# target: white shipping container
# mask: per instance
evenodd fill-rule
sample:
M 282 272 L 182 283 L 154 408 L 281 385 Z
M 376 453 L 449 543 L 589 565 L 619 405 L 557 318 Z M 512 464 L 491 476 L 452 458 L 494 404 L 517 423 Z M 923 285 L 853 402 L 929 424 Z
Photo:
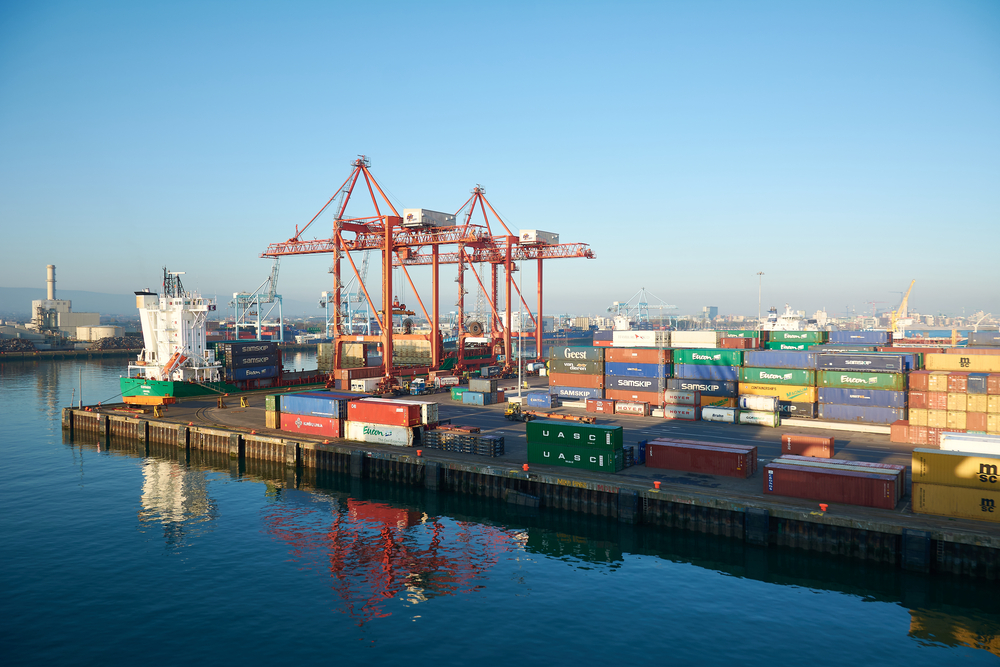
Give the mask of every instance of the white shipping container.
M 456 216 L 452 214 L 417 208 L 404 208 L 403 213 L 403 227 L 438 226 L 454 226 L 456 222 Z
M 770 412 L 751 410 L 740 410 L 737 419 L 739 424 L 758 425 L 776 427 L 781 425 L 780 416 L 777 412 Z
M 459 378 L 456 376 L 437 376 L 434 381 L 434 386 L 439 387 L 458 386 L 459 382 Z
M 665 405 L 662 409 L 664 419 L 698 420 L 701 411 L 699 407 L 694 406 Z
M 991 435 L 945 432 L 939 435 L 939 449 L 973 454 L 989 454 L 1000 455 L 1000 435 Z
M 521 244 L 538 244 L 542 243 L 549 244 L 559 244 L 559 235 L 557 234 L 540 230 L 521 230 L 519 239 Z
M 358 392 L 370 392 L 375 390 L 380 382 L 381 378 L 364 378 L 362 379 L 354 379 L 350 381 L 350 390 Z
M 672 390 L 665 390 L 663 394 L 664 400 L 664 404 L 671 405 L 688 405 L 695 406 L 700 405 L 700 392 Z
M 647 416 L 649 412 L 649 404 L 644 402 L 633 402 L 617 401 L 615 404 L 615 413 L 620 414 L 644 416 Z
M 421 423 L 425 425 L 438 423 L 439 419 L 439 404 L 435 402 L 427 400 L 421 400 L 417 398 L 412 398 L 402 399 L 396 398 L 395 402 L 407 404 L 415 404 L 421 406 Z
M 615 347 L 641 347 L 664 348 L 670 347 L 671 339 L 671 332 L 667 331 L 650 331 L 630 330 L 624 331 L 614 330 L 612 336 L 612 345 Z
M 411 427 L 394 426 L 354 421 L 345 421 L 344 426 L 345 438 L 352 441 L 408 447 L 413 446 L 415 429 Z
M 738 410 L 733 408 L 704 407 L 702 410 L 702 421 L 730 423 L 735 423 Z
M 778 397 L 774 396 L 746 395 L 739 395 L 739 407 L 744 409 L 756 411 L 765 411 L 774 412 L 778 410 L 779 404 Z
M 704 348 L 717 348 L 719 343 L 720 334 L 716 331 L 673 331 L 671 337 L 672 347 L 693 348 L 703 347 Z

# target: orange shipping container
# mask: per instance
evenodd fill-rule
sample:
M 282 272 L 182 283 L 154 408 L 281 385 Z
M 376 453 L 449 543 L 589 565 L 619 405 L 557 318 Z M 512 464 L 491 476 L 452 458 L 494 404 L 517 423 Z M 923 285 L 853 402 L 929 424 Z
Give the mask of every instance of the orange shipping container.
M 737 408 L 737 398 L 731 398 L 701 395 L 700 404 L 703 407 Z
M 961 371 L 955 371 L 948 374 L 948 392 L 966 393 L 968 390 L 968 380 L 969 372 Z
M 604 388 L 604 375 L 598 375 L 576 374 L 560 373 L 549 373 L 549 386 L 556 386 L 586 388 Z
M 927 392 L 925 400 L 927 408 L 938 410 L 944 410 L 948 409 L 948 394 L 944 392 Z
M 897 443 L 909 443 L 909 420 L 898 420 L 890 425 L 890 442 Z
M 923 391 L 914 391 L 912 390 L 908 392 L 908 407 L 912 409 L 915 408 L 925 408 L 929 407 L 927 403 L 927 397 L 928 393 Z
M 605 351 L 605 362 L 620 362 L 646 364 L 666 364 L 672 362 L 672 350 L 668 349 L 642 348 L 617 348 L 613 347 Z
M 663 406 L 663 396 L 662 392 L 641 392 L 618 389 L 609 389 L 605 391 L 605 398 L 609 399 L 633 402 L 643 402 L 648 403 L 652 406 Z
M 988 431 L 988 414 L 985 412 L 968 412 L 966 415 L 966 427 L 968 431 L 984 432 Z
M 910 372 L 908 379 L 908 386 L 911 391 L 927 391 L 930 373 L 931 372 L 921 370 Z
M 1000 395 L 1000 373 L 990 373 L 987 378 L 987 394 L 992 395 Z
M 909 430 L 909 438 L 910 444 L 924 445 L 928 445 L 928 428 L 925 426 L 914 426 L 911 419 Z

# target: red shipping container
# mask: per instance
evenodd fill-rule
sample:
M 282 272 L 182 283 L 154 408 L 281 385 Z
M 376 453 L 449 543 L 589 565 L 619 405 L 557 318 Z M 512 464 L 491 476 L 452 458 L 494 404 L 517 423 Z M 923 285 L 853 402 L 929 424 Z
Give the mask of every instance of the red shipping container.
M 909 443 L 909 420 L 897 420 L 890 425 L 890 442 L 897 443 Z
M 942 432 L 948 431 L 949 429 L 933 427 L 927 427 L 927 446 L 940 447 L 939 437 Z
M 927 409 L 928 405 L 928 392 L 918 391 L 908 391 L 908 408 Z
M 897 489 L 898 495 L 897 500 L 902 498 L 905 488 L 905 476 L 906 466 L 894 464 L 862 461 L 833 459 L 833 460 L 823 462 L 835 466 L 870 468 L 879 473 L 884 471 L 889 474 L 895 475 L 897 480 Z M 795 465 L 796 461 L 803 461 L 808 462 L 812 460 L 807 457 L 797 456 L 783 456 L 779 459 L 774 461 L 776 463 L 786 462 L 791 465 Z
M 593 346 L 611 348 L 613 345 L 613 341 L 609 340 L 593 340 Z
M 730 448 L 701 444 L 692 444 L 666 441 L 662 439 L 647 443 L 646 467 L 727 476 L 748 479 L 752 473 L 752 466 L 749 452 Z
M 928 409 L 939 410 L 947 410 L 948 408 L 947 402 L 948 394 L 945 392 L 927 392 L 925 395 L 925 401 Z
M 338 419 L 308 415 L 300 415 L 285 413 L 280 413 L 280 430 L 295 433 L 325 436 L 335 438 L 343 437 L 342 422 Z
M 928 427 L 911 425 L 909 428 L 909 444 L 926 445 L 928 444 Z
M 987 423 L 988 417 L 986 412 L 966 412 L 966 427 L 968 432 L 987 432 Z
M 377 424 L 401 426 L 407 427 L 421 425 L 421 406 L 417 404 L 407 404 L 395 402 L 390 400 L 374 399 L 363 399 L 365 400 L 349 401 L 348 406 L 348 421 L 357 421 Z
M 665 437 L 652 439 L 648 442 L 659 442 L 702 445 L 725 449 L 731 449 L 746 452 L 751 455 L 749 459 L 751 467 L 750 476 L 756 473 L 757 469 L 757 447 L 754 445 L 750 445 L 735 443 L 723 443 L 683 438 Z
M 584 388 L 604 388 L 604 376 L 599 374 L 593 375 L 583 374 L 549 373 L 549 386 L 558 386 Z
M 763 490 L 765 494 L 816 500 L 825 503 L 836 503 L 856 505 L 890 510 L 895 509 L 898 497 L 897 476 L 890 473 L 866 472 L 789 465 L 772 462 L 764 467 Z
M 362 520 L 371 523 L 380 524 L 394 528 L 402 528 L 415 526 L 422 521 L 423 514 L 416 511 L 401 509 L 377 502 L 361 501 L 347 498 L 348 513 L 352 521 Z
M 591 412 L 609 414 L 613 414 L 615 401 L 614 400 L 596 399 L 587 399 L 586 411 Z
M 961 371 L 949 373 L 947 384 L 948 388 L 948 392 L 957 393 L 967 393 L 968 389 L 968 378 L 969 372 Z
M 730 337 L 720 337 L 719 347 L 723 349 L 756 349 L 758 339 L 754 338 Z
M 835 439 L 831 437 L 827 438 L 812 436 L 785 434 L 781 436 L 781 454 L 820 458 L 833 458 L 835 451 Z
M 1000 373 L 990 373 L 987 378 L 987 394 L 996 395 L 1000 394 Z
M 936 347 L 908 346 L 896 346 L 892 347 L 876 347 L 877 351 L 882 352 L 893 352 L 916 353 L 928 354 L 933 353 L 941 353 L 944 348 Z
M 910 391 L 928 391 L 930 371 L 921 370 L 910 372 L 908 378 L 908 386 Z
M 660 365 L 672 362 L 672 350 L 668 349 L 646 348 L 626 348 L 617 347 L 605 351 L 605 362 L 616 362 L 629 363 L 652 364 Z
M 661 392 L 643 392 L 620 389 L 607 389 L 605 392 L 605 398 L 633 402 L 645 402 L 655 406 L 661 406 L 663 402 Z

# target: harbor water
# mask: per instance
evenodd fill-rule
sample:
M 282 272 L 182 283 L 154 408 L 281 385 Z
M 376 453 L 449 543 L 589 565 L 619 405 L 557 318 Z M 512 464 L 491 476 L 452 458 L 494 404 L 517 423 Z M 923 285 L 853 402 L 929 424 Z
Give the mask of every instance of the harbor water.
M 282 468 L 251 470 L 161 447 L 144 456 L 83 438 L 73 442 L 61 431 L 60 410 L 83 396 L 84 403 L 115 402 L 124 359 L 0 363 L 0 502 L 4 664 L 117 664 L 174 665 L 178 663 L 464 665 L 504 660 L 521 665 L 662 663 L 674 665 L 841 665 L 848 661 L 914 665 L 995 664 L 1000 653 L 1000 611 L 993 582 L 906 573 L 896 568 L 782 548 L 761 548 L 709 535 L 632 526 L 567 512 L 509 506 L 497 501 L 319 473 L 307 483 L 290 483 Z M 289 369 L 316 367 L 310 353 L 296 352 L 285 361 Z

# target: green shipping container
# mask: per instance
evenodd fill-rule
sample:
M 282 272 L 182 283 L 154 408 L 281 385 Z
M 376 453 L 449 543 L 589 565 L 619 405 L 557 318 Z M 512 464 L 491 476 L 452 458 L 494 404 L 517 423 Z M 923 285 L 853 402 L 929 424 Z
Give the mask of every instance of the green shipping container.
M 721 333 L 726 337 L 739 338 L 758 338 L 760 333 L 756 330 L 728 330 Z
M 581 346 L 567 346 L 551 345 L 549 351 L 549 359 L 562 359 L 576 361 L 604 361 L 605 348 L 601 347 Z
M 817 376 L 817 385 L 822 387 L 843 388 L 857 388 L 880 389 L 898 391 L 904 391 L 906 387 L 906 374 L 836 371 L 818 371 Z
M 528 441 L 527 446 L 528 464 L 555 465 L 571 468 L 608 472 L 617 472 L 623 469 L 623 451 L 620 447 L 616 449 L 597 449 L 589 447 L 582 447 L 569 444 L 558 444 Z
M 278 411 L 280 405 L 279 401 L 280 395 L 265 395 L 265 409 L 268 411 Z
M 806 343 L 814 344 L 827 342 L 828 338 L 828 332 L 824 331 L 771 331 L 769 340 L 773 342 Z
M 468 387 L 452 387 L 451 392 L 451 396 L 452 400 L 459 401 L 463 400 L 462 394 L 467 391 L 469 391 Z
M 722 366 L 741 366 L 743 361 L 743 350 L 725 349 L 675 349 L 673 353 L 674 364 L 688 364 Z
M 623 446 L 623 427 L 617 426 L 576 423 L 551 420 L 535 420 L 526 423 L 526 438 L 528 442 L 560 444 L 597 448 L 604 450 L 613 449 L 620 450 Z
M 768 350 L 774 350 L 807 351 L 812 344 L 808 343 L 780 342 L 770 341 L 765 344 Z
M 815 386 L 816 380 L 816 371 L 803 369 L 759 368 L 745 367 L 740 369 L 740 382 L 763 384 L 778 384 L 804 386 Z

